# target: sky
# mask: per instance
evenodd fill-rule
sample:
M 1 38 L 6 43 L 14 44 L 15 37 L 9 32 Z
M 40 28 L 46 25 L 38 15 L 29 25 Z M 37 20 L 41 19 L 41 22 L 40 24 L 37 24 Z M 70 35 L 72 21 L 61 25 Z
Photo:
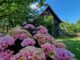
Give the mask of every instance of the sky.
M 51 7 L 58 16 L 62 21 L 66 21 L 71 23 L 75 23 L 80 17 L 80 0 L 46 0 L 46 1 Z

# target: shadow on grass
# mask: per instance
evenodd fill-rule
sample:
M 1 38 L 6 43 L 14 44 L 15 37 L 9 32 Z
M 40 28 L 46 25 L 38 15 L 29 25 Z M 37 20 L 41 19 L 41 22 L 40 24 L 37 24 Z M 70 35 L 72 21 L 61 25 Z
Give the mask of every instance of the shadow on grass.
M 80 60 L 80 40 L 74 40 L 76 41 L 72 40 L 64 39 L 66 40 L 61 41 L 66 44 L 67 49 L 70 50 L 74 55 L 75 53 L 75 58 L 78 60 Z

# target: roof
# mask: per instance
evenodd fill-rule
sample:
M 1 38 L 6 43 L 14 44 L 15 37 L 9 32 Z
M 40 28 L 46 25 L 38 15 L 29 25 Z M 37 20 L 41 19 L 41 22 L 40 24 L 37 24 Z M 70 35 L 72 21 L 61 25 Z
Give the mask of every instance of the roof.
M 54 17 L 55 18 L 57 18 L 55 19 L 59 21 L 57 22 L 63 22 L 61 20 L 53 10 L 48 4 L 43 6 L 38 10 L 37 9 L 37 13 L 40 15 L 43 15 L 45 11 L 48 11 L 49 10 Z
M 49 5 L 48 5 L 46 9 L 45 10 L 45 11 L 49 10 L 54 17 L 60 22 L 63 22 L 61 20 L 57 15 L 52 9 Z M 43 14 L 43 13 L 42 12 L 42 14 Z
M 57 16 L 57 14 L 53 11 L 53 9 L 51 8 L 51 6 L 49 6 L 48 4 L 45 4 L 44 5 L 38 8 L 37 5 L 36 5 L 37 3 L 35 3 L 35 5 L 33 4 L 36 9 L 34 10 L 38 15 L 43 15 L 45 11 L 49 11 L 54 17 L 59 22 L 62 22 L 61 19 Z M 36 6 L 35 6 L 36 5 Z

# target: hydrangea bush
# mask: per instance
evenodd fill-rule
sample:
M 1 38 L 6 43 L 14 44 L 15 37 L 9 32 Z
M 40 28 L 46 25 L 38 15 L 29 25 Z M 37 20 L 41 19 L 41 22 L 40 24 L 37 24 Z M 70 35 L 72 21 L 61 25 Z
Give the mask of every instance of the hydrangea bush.
M 34 25 L 30 24 L 28 24 L 22 27 L 18 26 L 14 28 L 11 29 L 7 35 L 3 36 L 0 37 L 0 60 L 74 60 L 74 56 L 71 52 L 67 50 L 65 44 L 62 43 L 55 40 L 48 32 L 48 31 L 44 26 L 34 27 Z

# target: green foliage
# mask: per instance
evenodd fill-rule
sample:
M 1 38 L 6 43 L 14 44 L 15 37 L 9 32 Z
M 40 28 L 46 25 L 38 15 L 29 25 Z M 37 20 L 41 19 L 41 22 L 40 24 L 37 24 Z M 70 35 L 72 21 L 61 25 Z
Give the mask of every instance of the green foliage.
M 29 21 L 31 17 L 30 14 L 32 13 L 33 14 L 36 12 L 33 12 L 29 5 L 34 2 L 37 2 L 39 0 L 0 0 L 0 26 L 2 27 L 0 27 L 3 31 L 4 29 L 5 28 L 3 27 L 8 26 L 7 29 L 7 31 L 9 26 L 11 28 L 16 26 L 17 25 L 22 25 L 25 21 L 28 22 L 29 22 Z M 42 1 L 44 0 L 40 0 L 40 4 L 46 0 Z
M 80 19 L 76 22 L 75 27 L 75 32 L 80 32 Z
M 52 34 L 54 31 L 54 25 L 53 16 L 48 16 L 50 17 L 45 16 L 47 17 L 44 17 L 44 20 L 45 24 L 44 24 L 47 28 L 50 34 Z
M 80 24 L 78 25 L 76 25 L 76 32 L 80 32 Z
M 39 15 L 38 19 L 35 20 L 35 25 L 38 26 L 42 25 L 46 27 L 48 30 L 51 35 L 53 31 L 54 33 L 54 23 L 53 16 L 46 16 L 40 17 Z
M 62 34 L 60 35 L 64 35 L 67 36 L 65 35 L 70 36 L 80 36 L 78 35 L 80 32 L 80 19 L 78 20 L 76 20 L 78 21 L 74 24 L 68 22 L 64 22 L 60 24 L 60 29 Z
M 30 10 L 29 4 L 33 3 L 31 2 L 36 2 L 38 0 L 0 0 L 0 20 L 4 20 L 7 19 L 13 28 L 16 24 L 22 24 L 23 22 L 28 20 L 29 19 L 29 15 L 31 11 L 31 8 Z
M 66 33 L 70 34 L 70 36 L 73 32 L 74 34 L 74 28 L 73 24 L 71 24 L 67 22 L 64 22 L 60 24 L 60 29 Z
M 78 20 L 77 20 L 76 24 L 80 24 L 80 19 Z

